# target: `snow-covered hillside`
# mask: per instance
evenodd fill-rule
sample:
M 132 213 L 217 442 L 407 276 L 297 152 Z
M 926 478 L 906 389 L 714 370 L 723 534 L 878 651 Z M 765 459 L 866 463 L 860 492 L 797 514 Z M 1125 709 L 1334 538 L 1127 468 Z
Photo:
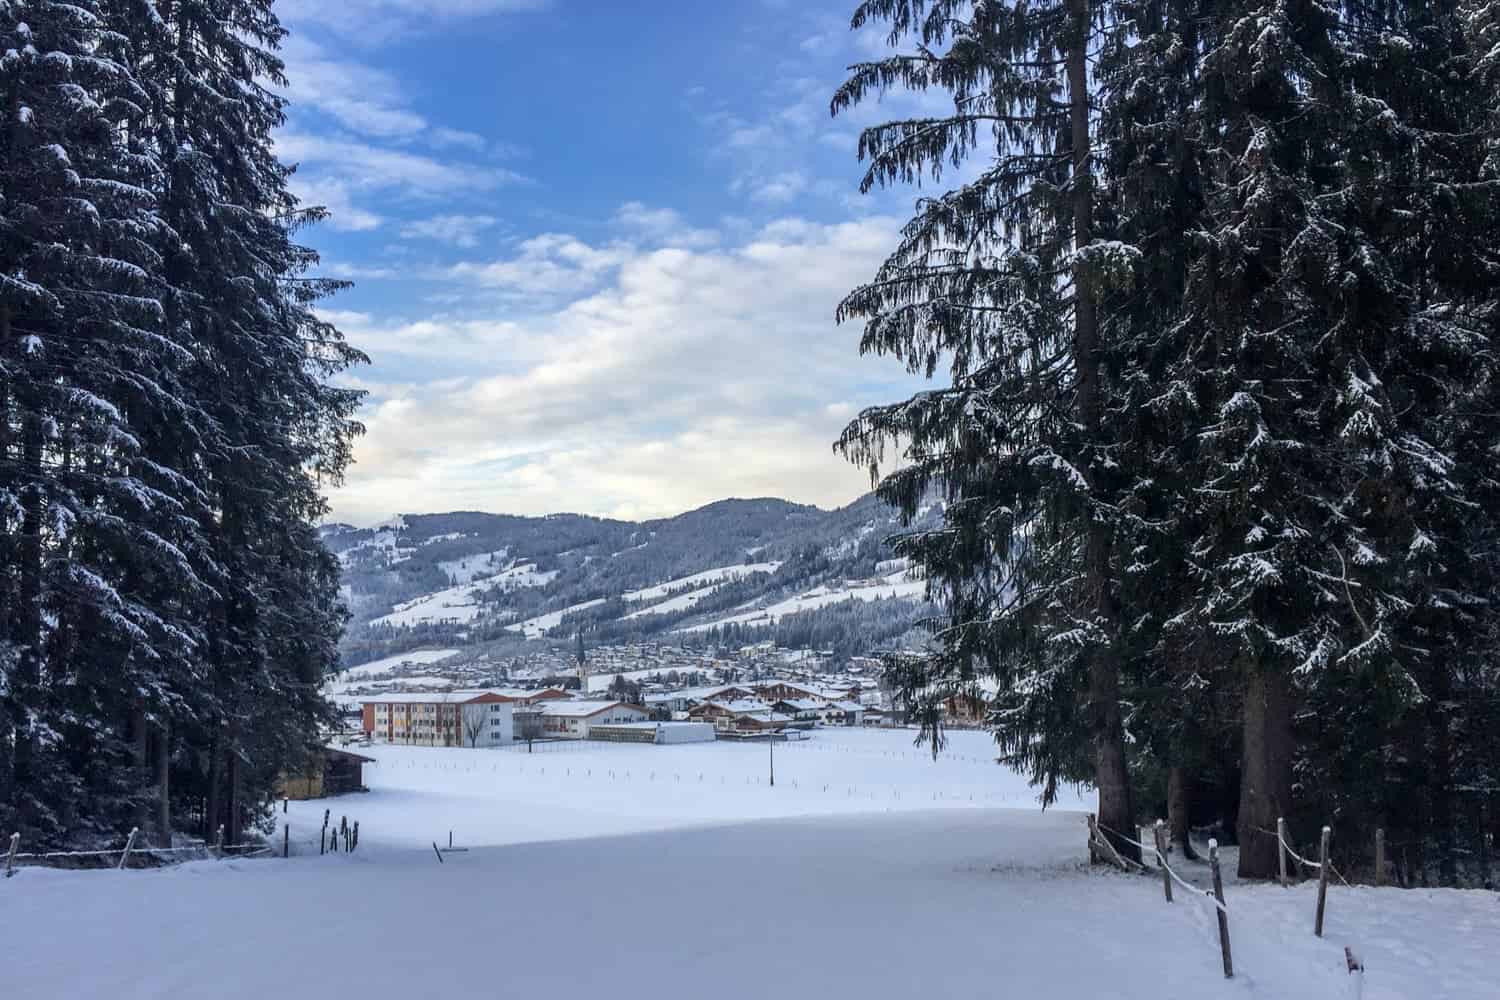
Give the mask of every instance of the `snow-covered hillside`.
M 566 744 L 555 752 L 376 749 L 367 794 L 292 804 L 292 858 L 197 863 L 155 871 L 23 871 L 0 886 L 7 999 L 180 997 L 398 1000 L 435 995 L 434 967 L 462 988 L 500 996 L 717 997 L 749 1000 L 788 992 L 822 998 L 996 997 L 1120 1000 L 1324 1000 L 1354 997 L 1342 950 L 1352 945 L 1368 967 L 1363 1000 L 1489 1000 L 1500 988 L 1491 953 L 1500 922 L 1491 892 L 1331 888 L 1324 938 L 1311 935 L 1314 887 L 1227 886 L 1236 978 L 1222 977 L 1213 909 L 1182 891 L 1167 905 L 1156 878 L 1087 870 L 1080 813 L 1036 808 L 1018 777 L 981 760 L 989 747 L 976 733 L 935 764 L 909 745 L 910 734 L 824 731 L 806 746 L 777 748 L 777 784 L 765 784 L 765 745 L 630 746 Z M 315 838 L 325 808 L 361 821 L 359 852 L 318 857 Z M 466 852 L 435 855 L 450 831 Z
M 859 583 L 840 586 L 820 586 L 788 599 L 780 601 L 763 608 L 757 608 L 678 629 L 679 632 L 694 632 L 728 624 L 772 625 L 786 615 L 828 606 L 851 600 L 866 601 L 900 598 L 921 599 L 927 590 L 924 580 L 909 580 L 904 573 L 895 573 L 877 583 Z
M 420 629 L 422 642 L 459 645 L 506 642 L 505 631 L 526 639 L 566 639 L 563 617 L 583 611 L 577 627 L 602 642 L 632 642 L 675 633 L 679 642 L 700 643 L 699 634 L 716 624 L 734 625 L 736 643 L 770 637 L 753 633 L 797 612 L 816 613 L 834 604 L 896 595 L 904 608 L 837 612 L 816 630 L 805 621 L 796 626 L 803 645 L 828 634 L 860 638 L 866 646 L 904 635 L 921 616 L 922 589 L 904 578 L 883 592 L 877 585 L 898 577 L 907 565 L 893 557 L 885 539 L 900 527 L 897 513 L 872 496 L 832 512 L 776 500 L 726 500 L 664 520 L 633 523 L 563 514 L 532 518 L 464 512 L 404 516 L 372 530 L 330 524 L 323 535 L 344 566 L 345 595 L 355 616 L 344 646 L 350 657 L 371 658 L 412 644 L 405 630 Z M 838 650 L 841 656 L 869 653 L 869 647 Z M 500 655 L 519 655 L 508 647 Z

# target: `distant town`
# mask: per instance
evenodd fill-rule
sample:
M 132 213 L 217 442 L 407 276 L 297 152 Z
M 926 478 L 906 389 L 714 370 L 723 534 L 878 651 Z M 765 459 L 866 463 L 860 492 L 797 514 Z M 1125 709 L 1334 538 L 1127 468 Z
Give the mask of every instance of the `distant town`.
M 419 651 L 356 669 L 357 676 L 336 681 L 331 695 L 344 711 L 344 737 L 411 745 L 487 747 L 527 740 L 583 739 L 669 743 L 719 739 L 799 738 L 817 726 L 892 726 L 906 723 L 906 713 L 880 681 L 879 658 L 851 657 L 838 672 L 827 672 L 833 654 L 802 650 L 784 650 L 764 641 L 733 649 L 689 650 L 653 643 L 605 646 L 568 655 L 557 648 L 496 662 L 483 656 L 465 660 L 459 652 L 437 659 L 444 651 Z M 945 706 L 948 723 L 961 726 L 978 722 L 981 706 L 956 697 Z

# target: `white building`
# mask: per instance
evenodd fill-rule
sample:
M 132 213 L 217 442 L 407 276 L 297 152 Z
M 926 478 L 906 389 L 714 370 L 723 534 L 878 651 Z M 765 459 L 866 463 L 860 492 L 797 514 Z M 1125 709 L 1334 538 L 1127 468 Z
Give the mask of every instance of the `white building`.
M 535 708 L 541 713 L 543 734 L 549 736 L 576 739 L 588 739 L 590 725 L 644 722 L 649 720 L 649 713 L 641 707 L 614 701 L 573 701 L 556 700 L 540 702 Z
M 362 729 L 372 741 L 409 745 L 483 747 L 506 745 L 513 741 L 515 699 L 496 691 L 465 690 L 433 693 L 393 693 L 362 700 Z

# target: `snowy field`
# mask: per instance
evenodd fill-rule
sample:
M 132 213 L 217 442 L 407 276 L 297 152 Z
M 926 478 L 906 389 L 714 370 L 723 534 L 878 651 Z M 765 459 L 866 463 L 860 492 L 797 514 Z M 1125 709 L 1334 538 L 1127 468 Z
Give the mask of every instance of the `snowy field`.
M 1494 998 L 1500 982 L 1490 951 L 1500 936 L 1500 900 L 1492 893 L 1335 887 L 1330 893 L 1325 939 L 1312 937 L 1313 888 L 1229 885 L 1236 979 L 1222 979 L 1212 908 L 1182 893 L 1168 906 L 1155 879 L 1087 870 L 1079 812 L 1037 809 L 1023 781 L 990 763 L 986 738 L 963 733 L 936 763 L 910 744 L 910 733 L 822 730 L 805 745 L 777 745 L 775 788 L 766 785 L 767 746 L 721 743 L 672 747 L 559 743 L 543 751 L 374 748 L 368 794 L 291 805 L 292 859 L 194 863 L 163 870 L 71 872 L 28 869 L 0 885 L 5 997 L 410 999 L 437 995 L 435 968 L 452 988 L 496 997 L 759 998 L 775 995 L 892 1000 L 928 997 L 1323 1000 L 1354 996 L 1342 949 L 1354 944 L 1367 963 L 1364 998 Z M 324 807 L 362 821 L 358 853 L 320 857 L 302 834 L 317 831 Z M 447 839 L 470 849 L 438 861 L 430 843 Z

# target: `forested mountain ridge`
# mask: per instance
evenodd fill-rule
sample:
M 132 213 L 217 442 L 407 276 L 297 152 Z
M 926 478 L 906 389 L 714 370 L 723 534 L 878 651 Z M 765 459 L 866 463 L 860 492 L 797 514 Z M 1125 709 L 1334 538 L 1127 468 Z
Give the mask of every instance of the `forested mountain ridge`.
M 896 511 L 870 494 L 841 509 L 826 510 L 773 498 L 725 499 L 674 517 L 632 522 L 565 513 L 534 517 L 464 512 L 404 515 L 370 529 L 330 523 L 321 529 L 325 542 L 342 563 L 345 598 L 355 616 L 343 645 L 346 665 L 428 642 L 463 644 L 508 639 L 563 638 L 581 629 L 599 642 L 673 633 L 683 639 L 705 638 L 718 622 L 733 626 L 734 635 L 757 636 L 789 617 L 851 601 L 897 601 L 881 615 L 903 632 L 920 616 L 925 588 L 891 552 L 887 539 L 903 530 Z M 940 519 L 940 505 L 932 504 L 910 526 L 917 528 Z

